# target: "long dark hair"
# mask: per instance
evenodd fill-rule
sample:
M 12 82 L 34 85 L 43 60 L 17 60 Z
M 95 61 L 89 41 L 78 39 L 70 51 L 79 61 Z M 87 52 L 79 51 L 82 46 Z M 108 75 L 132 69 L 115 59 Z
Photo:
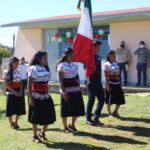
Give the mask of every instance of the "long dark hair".
M 115 53 L 115 51 L 113 50 L 109 50 L 106 56 L 106 61 L 109 61 L 110 63 L 110 55 L 114 55 Z
M 7 73 L 10 77 L 10 81 L 14 80 L 13 79 L 13 72 L 12 63 L 18 62 L 20 60 L 16 57 L 11 57 L 8 65 L 8 72 Z
M 63 62 L 65 62 L 67 57 L 73 53 L 73 49 L 71 48 L 66 48 L 63 55 L 62 55 L 60 59 L 59 58 L 56 64 L 56 71 L 58 66 L 58 65 Z
M 47 55 L 47 52 L 43 50 L 39 50 L 39 51 L 35 53 L 31 60 L 29 64 L 29 66 L 35 65 L 39 65 L 40 63 L 41 58 L 46 55 Z M 48 64 L 45 66 L 44 66 L 48 72 L 50 70 L 48 66 Z

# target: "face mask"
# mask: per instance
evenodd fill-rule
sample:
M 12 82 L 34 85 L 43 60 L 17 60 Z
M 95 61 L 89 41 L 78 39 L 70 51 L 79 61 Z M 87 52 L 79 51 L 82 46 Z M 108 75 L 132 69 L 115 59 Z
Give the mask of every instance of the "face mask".
M 121 44 L 120 47 L 123 48 L 126 46 L 123 44 Z
M 144 48 L 144 45 L 140 45 L 141 48 Z

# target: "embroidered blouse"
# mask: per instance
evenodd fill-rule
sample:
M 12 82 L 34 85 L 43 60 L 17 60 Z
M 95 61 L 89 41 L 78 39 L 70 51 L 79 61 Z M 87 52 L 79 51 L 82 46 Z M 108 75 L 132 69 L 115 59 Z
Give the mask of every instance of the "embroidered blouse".
M 18 89 L 16 90 L 20 89 L 21 85 L 21 74 L 18 69 L 12 71 L 13 80 L 11 80 L 11 77 L 9 72 L 7 71 L 9 70 L 5 70 L 3 74 L 3 79 L 7 79 L 10 85 L 13 89 Z M 7 88 L 6 90 L 6 94 L 11 94 L 11 93 Z
M 44 66 L 34 65 L 35 66 L 30 66 L 28 70 L 28 77 L 32 78 L 33 79 L 32 86 L 32 96 L 33 98 L 43 100 L 49 98 L 50 96 L 48 92 L 48 83 L 50 79 L 51 74 L 50 71 L 47 70 Z
M 81 91 L 79 83 L 78 68 L 78 67 L 77 63 L 73 62 L 69 63 L 65 62 L 61 63 L 60 63 L 57 68 L 57 72 L 61 71 L 64 72 L 64 78 L 63 83 L 64 81 L 65 92 L 70 93 L 79 92 Z M 61 89 L 60 92 L 62 92 Z
M 110 83 L 118 83 L 116 84 L 120 83 L 119 80 L 119 67 L 117 63 L 118 62 L 113 62 L 111 63 L 108 61 L 104 63 L 103 68 L 104 71 L 107 71 L 108 75 L 109 84 Z
M 62 71 L 64 72 L 64 78 L 73 78 L 77 76 L 78 74 L 78 67 L 77 63 L 73 62 L 72 63 L 62 62 L 64 63 L 60 63 L 57 68 L 57 72 Z

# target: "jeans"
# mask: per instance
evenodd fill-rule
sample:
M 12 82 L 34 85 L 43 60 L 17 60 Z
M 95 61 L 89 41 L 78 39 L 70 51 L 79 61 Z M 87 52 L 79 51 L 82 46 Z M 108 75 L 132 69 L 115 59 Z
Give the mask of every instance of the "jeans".
M 101 114 L 102 109 L 104 105 L 105 98 L 104 97 L 104 91 L 102 85 L 98 85 L 96 86 L 92 84 L 88 84 L 90 85 L 87 85 L 88 97 L 88 101 L 86 111 L 86 118 L 87 120 L 91 120 L 92 114 L 92 110 L 95 102 L 95 98 L 96 96 L 98 101 L 95 112 L 94 113 L 94 120 L 98 120 Z
M 147 72 L 146 74 L 147 68 L 147 64 L 145 63 L 138 63 L 137 66 L 137 76 L 138 80 L 137 84 L 140 85 L 141 85 L 141 74 L 143 74 L 143 85 L 146 86 L 147 76 Z
M 120 79 L 120 84 L 122 79 L 121 78 L 122 71 L 123 72 L 124 78 L 124 84 L 126 87 L 127 83 L 127 74 L 126 63 L 121 63 L 123 64 L 118 64 L 119 66 L 119 71 Z

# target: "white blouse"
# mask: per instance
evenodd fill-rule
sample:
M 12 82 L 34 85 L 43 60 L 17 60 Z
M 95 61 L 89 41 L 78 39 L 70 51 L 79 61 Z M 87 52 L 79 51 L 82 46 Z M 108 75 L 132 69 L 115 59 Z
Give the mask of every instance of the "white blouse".
M 31 77 L 32 78 L 34 83 L 39 83 L 37 82 L 43 83 L 41 82 L 46 83 L 47 83 L 47 85 L 50 79 L 51 74 L 49 70 L 48 72 L 47 69 L 45 67 L 37 65 L 33 66 L 30 66 L 28 70 L 28 77 Z M 50 95 L 48 92 L 43 94 L 38 92 L 32 92 L 32 97 L 36 99 L 42 100 L 47 99 L 51 96 Z
M 57 68 L 57 72 L 63 71 L 64 73 L 64 78 L 71 78 L 69 79 L 76 77 L 78 74 L 78 66 L 76 62 L 66 63 L 68 62 L 63 62 L 59 64 Z
M 21 74 L 18 69 L 14 70 L 13 69 L 12 75 L 13 73 L 13 78 L 12 82 L 20 82 L 21 80 Z M 10 75 L 6 69 L 3 74 L 3 78 L 6 79 L 10 80 Z
M 36 82 L 48 82 L 50 79 L 51 74 L 49 70 L 48 72 L 47 69 L 43 66 L 36 65 L 34 66 L 30 66 L 28 70 L 28 77 L 29 77 L 33 78 L 33 81 Z
M 119 67 L 117 63 L 117 62 L 110 63 L 109 61 L 108 61 L 104 63 L 103 66 L 103 70 L 108 72 L 109 75 L 119 75 Z

